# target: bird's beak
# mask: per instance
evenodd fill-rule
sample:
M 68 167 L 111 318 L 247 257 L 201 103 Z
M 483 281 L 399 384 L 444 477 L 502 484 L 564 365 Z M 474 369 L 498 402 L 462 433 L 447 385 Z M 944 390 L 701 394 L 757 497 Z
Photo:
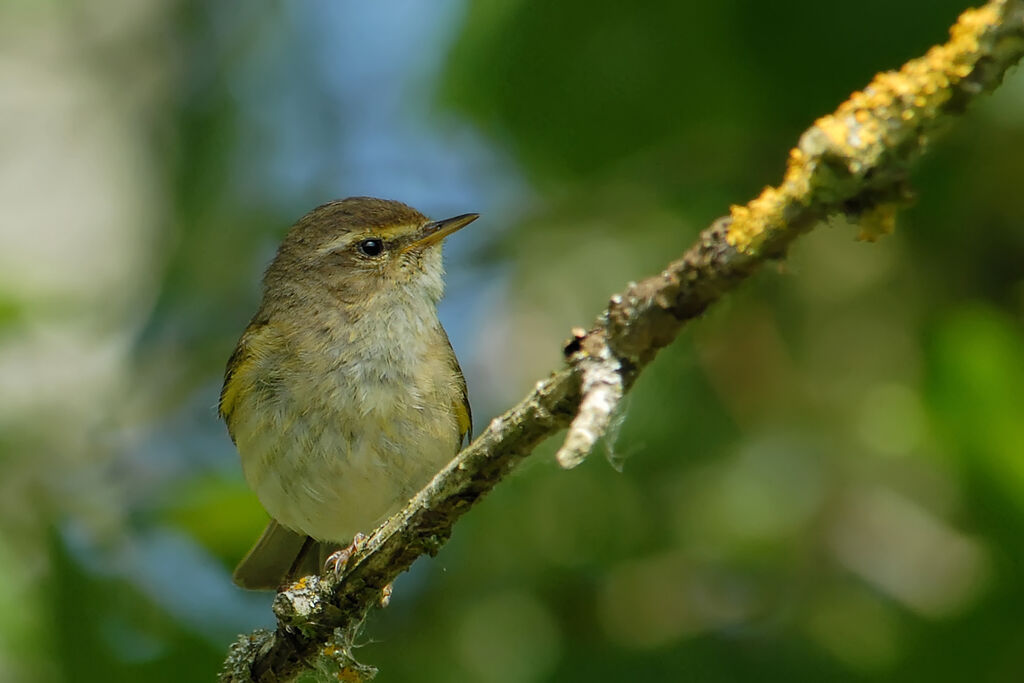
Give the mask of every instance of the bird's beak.
M 416 235 L 414 240 L 401 251 L 421 250 L 438 243 L 446 237 L 459 230 L 478 218 L 480 214 L 474 213 L 469 213 L 446 219 L 431 222 L 422 227 Z

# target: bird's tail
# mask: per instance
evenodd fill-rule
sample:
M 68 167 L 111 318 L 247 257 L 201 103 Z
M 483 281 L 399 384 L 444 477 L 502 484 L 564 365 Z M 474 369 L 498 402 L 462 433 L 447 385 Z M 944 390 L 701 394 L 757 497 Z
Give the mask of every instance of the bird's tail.
M 293 532 L 272 519 L 258 540 L 237 566 L 233 574 L 233 580 L 240 587 L 253 590 L 276 589 L 301 577 L 318 573 L 322 570 L 323 560 L 329 552 L 329 547 L 308 536 Z

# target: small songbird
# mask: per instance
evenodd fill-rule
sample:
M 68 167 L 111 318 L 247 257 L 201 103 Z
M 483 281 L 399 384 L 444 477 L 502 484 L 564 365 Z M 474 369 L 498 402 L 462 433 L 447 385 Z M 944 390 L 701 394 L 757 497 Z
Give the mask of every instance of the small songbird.
M 218 409 L 240 454 L 245 479 L 273 520 L 234 572 L 234 582 L 245 588 L 270 589 L 319 570 L 330 551 L 344 546 L 398 510 L 456 454 L 472 427 L 464 377 L 435 309 L 443 291 L 442 240 L 479 217 L 473 213 L 433 222 L 404 203 L 356 196 L 324 204 L 305 215 L 289 231 L 264 276 L 262 303 L 241 337 L 228 363 Z

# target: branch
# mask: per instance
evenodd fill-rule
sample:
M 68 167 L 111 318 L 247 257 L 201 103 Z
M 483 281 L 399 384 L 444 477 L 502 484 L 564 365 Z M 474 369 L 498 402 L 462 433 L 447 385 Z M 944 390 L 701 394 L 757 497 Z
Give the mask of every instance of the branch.
M 224 682 L 287 681 L 313 669 L 339 680 L 368 680 L 376 671 L 357 663 L 351 656 L 352 641 L 369 610 L 382 599 L 382 590 L 423 554 L 435 555 L 449 537 L 453 524 L 542 441 L 567 426 L 569 431 L 557 457 L 562 466 L 571 467 L 582 461 L 609 424 L 619 402 L 657 352 L 675 338 L 683 324 L 697 316 L 766 261 L 782 257 L 793 240 L 830 215 L 843 214 L 860 221 L 862 238 L 872 240 L 892 230 L 896 210 L 908 201 L 906 180 L 909 167 L 938 131 L 978 96 L 997 87 L 1006 71 L 1024 55 L 1024 0 L 993 0 L 979 9 L 966 11 L 950 31 L 951 39 L 895 71 L 878 74 L 873 81 L 807 130 L 791 153 L 783 182 L 715 222 L 683 256 L 659 273 L 613 296 L 590 330 L 577 329 L 564 349 L 568 365 L 541 382 L 520 404 L 496 419 L 400 512 L 374 531 L 341 578 L 309 576 L 277 595 L 273 605 L 278 629 L 243 636 L 233 645 L 220 680 Z

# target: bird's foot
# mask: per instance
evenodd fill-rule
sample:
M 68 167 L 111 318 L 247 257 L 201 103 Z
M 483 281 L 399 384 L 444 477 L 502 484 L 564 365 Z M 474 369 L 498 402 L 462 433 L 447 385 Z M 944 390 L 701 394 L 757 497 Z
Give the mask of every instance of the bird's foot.
M 335 579 L 339 579 L 352 555 L 359 551 L 367 538 L 363 533 L 357 533 L 349 545 L 330 554 L 325 561 L 324 570 L 325 574 L 332 573 Z

